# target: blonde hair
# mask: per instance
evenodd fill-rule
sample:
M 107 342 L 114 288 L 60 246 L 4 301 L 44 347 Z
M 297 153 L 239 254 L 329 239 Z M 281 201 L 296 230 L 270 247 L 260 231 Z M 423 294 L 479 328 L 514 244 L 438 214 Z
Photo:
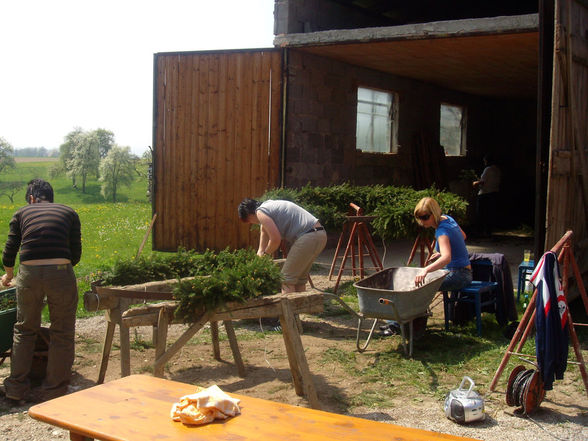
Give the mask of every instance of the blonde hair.
M 439 224 L 441 216 L 441 209 L 437 201 L 430 197 L 425 197 L 420 200 L 417 204 L 414 210 L 414 215 L 417 222 L 422 226 L 422 221 L 417 217 L 428 214 L 432 215 L 435 221 L 434 224 L 436 228 Z

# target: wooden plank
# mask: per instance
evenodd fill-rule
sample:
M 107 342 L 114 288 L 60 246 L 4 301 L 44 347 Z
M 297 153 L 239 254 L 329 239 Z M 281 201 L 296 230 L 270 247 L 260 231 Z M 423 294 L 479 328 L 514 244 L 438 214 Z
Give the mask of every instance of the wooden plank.
M 225 56 L 226 67 L 225 88 L 225 106 L 226 112 L 224 117 L 226 132 L 226 155 L 225 162 L 227 170 L 227 186 L 225 190 L 230 196 L 235 210 L 243 197 L 243 191 L 240 185 L 235 185 L 239 180 L 240 166 L 236 156 L 238 134 L 235 113 L 236 89 L 236 63 L 234 57 Z M 235 216 L 235 221 L 230 223 L 229 231 L 231 232 L 229 236 L 229 243 L 236 248 L 241 248 L 243 243 L 242 236 L 247 232 L 247 226 L 239 221 Z
M 251 85 L 252 81 L 251 58 L 242 56 L 241 61 L 242 67 L 240 77 L 239 100 L 238 117 L 240 121 L 241 131 L 241 139 L 238 157 L 240 162 L 245 165 L 244 169 L 244 174 L 242 181 L 243 185 L 248 189 L 248 194 L 252 196 L 256 196 L 255 191 L 253 173 L 253 165 L 251 160 L 252 148 L 251 129 L 252 131 L 252 114 Z
M 104 381 L 109 359 L 116 325 L 115 322 L 107 321 L 107 327 L 103 343 L 103 347 L 100 367 L 97 382 L 97 384 L 102 384 Z
M 233 110 L 233 119 L 234 123 L 233 128 L 234 132 L 233 151 L 234 165 L 233 169 L 235 182 L 241 183 L 235 186 L 235 199 L 240 202 L 243 198 L 250 196 L 249 192 L 249 188 L 245 183 L 248 173 L 242 163 L 241 151 L 245 133 L 243 127 L 241 116 L 242 110 L 242 103 L 243 76 L 243 56 L 239 54 L 230 59 L 230 66 L 231 86 Z M 249 234 L 250 226 L 239 222 L 239 240 L 236 247 L 245 247 L 249 242 Z
M 174 152 L 170 162 L 173 163 L 172 172 L 172 179 L 168 182 L 168 186 L 175 185 L 177 191 L 172 192 L 170 187 L 168 191 L 173 200 L 174 210 L 167 215 L 172 219 L 174 238 L 173 244 L 177 246 L 184 246 L 185 225 L 186 221 L 185 216 L 184 196 L 189 190 L 188 185 L 188 181 L 184 179 L 183 166 L 185 159 L 186 148 L 185 129 L 186 116 L 190 114 L 189 110 L 186 105 L 186 73 L 189 57 L 190 56 L 178 55 L 177 82 L 177 86 L 173 89 L 177 91 L 176 100 L 174 125 L 173 130 Z
M 182 102 L 182 122 L 183 128 L 179 133 L 181 136 L 181 148 L 182 154 L 177 157 L 177 165 L 181 178 L 181 191 L 178 200 L 178 221 L 181 225 L 178 226 L 179 236 L 179 245 L 185 248 L 190 249 L 194 247 L 194 243 L 193 210 L 190 204 L 190 199 L 185 196 L 191 194 L 193 190 L 190 177 L 192 141 L 191 134 L 193 130 L 193 117 L 192 113 L 193 109 L 192 103 L 193 99 L 192 80 L 193 73 L 192 68 L 194 56 L 188 54 L 182 57 L 182 68 L 181 81 L 182 85 L 180 95 Z
M 200 242 L 197 245 L 197 249 L 204 250 L 208 242 L 210 231 L 210 227 L 212 219 L 208 210 L 208 205 L 210 202 L 208 195 L 209 187 L 208 156 L 207 151 L 208 135 L 207 131 L 208 123 L 208 75 L 209 57 L 202 54 L 199 58 L 198 87 L 198 91 L 196 95 L 199 103 L 198 128 L 198 165 L 195 171 L 197 175 L 197 182 L 195 190 L 198 195 L 198 204 L 201 208 L 199 215 L 199 221 L 196 227 L 198 230 Z
M 218 54 L 210 55 L 208 71 L 208 85 L 207 89 L 208 101 L 208 114 L 207 131 L 208 135 L 207 152 L 207 170 L 208 174 L 207 178 L 208 184 L 207 194 L 208 202 L 207 206 L 209 227 L 209 234 L 208 239 L 212 249 L 219 250 L 223 248 L 222 244 L 224 233 L 220 227 L 219 220 L 227 216 L 223 209 L 224 201 L 224 197 L 223 193 L 219 191 L 219 181 L 222 181 L 222 173 L 224 173 L 224 166 L 219 148 L 218 118 L 219 112 L 219 97 L 218 93 L 219 83 L 218 73 L 219 69 L 219 58 Z
M 300 376 L 299 381 L 301 381 L 304 396 L 308 399 L 312 408 L 316 409 L 320 409 L 320 404 L 314 384 L 310 372 L 302 343 L 300 337 L 294 313 L 290 306 L 290 302 L 288 298 L 284 298 L 281 302 L 282 311 L 280 318 L 284 338 L 291 366 L 296 365 L 296 369 L 291 369 L 293 377 Z M 297 394 L 303 395 L 297 389 Z
M 238 370 L 238 375 L 243 378 L 246 373 L 244 364 L 242 360 L 241 354 L 239 348 L 236 335 L 231 320 L 223 321 L 233 356 L 236 365 Z
M 261 196 L 260 188 L 266 189 L 265 181 L 267 158 L 265 158 L 261 146 L 261 114 L 263 83 L 262 70 L 260 65 L 261 61 L 259 54 L 255 54 L 252 58 L 251 56 L 249 69 L 251 72 L 250 82 L 247 88 L 249 92 L 249 103 L 248 105 L 251 122 L 250 131 L 251 167 L 251 176 L 253 189 L 252 195 L 256 197 Z
M 192 215 L 190 226 L 192 230 L 192 235 L 191 248 L 198 249 L 203 241 L 199 227 L 200 220 L 206 208 L 201 202 L 200 198 L 199 177 L 198 171 L 201 166 L 200 157 L 200 151 L 201 147 L 199 133 L 200 104 L 199 93 L 200 57 L 195 55 L 190 59 L 192 60 L 191 73 L 192 90 L 191 101 L 191 113 L 192 119 L 190 137 L 190 157 L 189 161 L 190 167 L 189 175 L 182 178 L 188 179 L 191 192 L 186 196 L 190 205 L 189 209 Z
M 236 205 L 234 201 L 232 189 L 234 184 L 231 166 L 231 153 L 229 141 L 227 138 L 228 111 L 227 104 L 227 83 L 228 67 L 227 56 L 224 54 L 219 54 L 218 59 L 218 71 L 217 76 L 218 80 L 217 95 L 217 113 L 215 116 L 217 126 L 218 142 L 216 147 L 217 151 L 217 187 L 219 208 L 216 225 L 215 236 L 215 242 L 221 249 L 226 242 L 235 243 L 235 226 L 237 222 L 237 218 L 235 215 Z
M 270 146 L 270 156 L 268 162 L 270 187 L 280 186 L 281 169 L 280 165 L 281 153 L 280 149 L 282 144 L 282 107 L 286 104 L 282 102 L 282 86 L 283 82 L 282 77 L 282 60 L 283 52 L 278 51 L 274 52 L 270 52 L 271 60 L 271 101 L 270 138 L 269 142 Z
M 154 150 L 154 156 L 153 160 L 154 164 L 153 184 L 154 190 L 162 190 L 160 191 L 155 191 L 152 196 L 154 201 L 154 211 L 161 213 L 165 212 L 163 203 L 165 192 L 163 188 L 163 180 L 165 169 L 165 163 L 164 159 L 167 155 L 166 134 L 167 111 L 166 92 L 166 82 L 168 69 L 166 56 L 158 55 L 156 59 L 157 67 L 156 87 L 157 93 L 156 103 L 157 121 Z M 154 227 L 153 238 L 153 246 L 161 249 L 164 243 L 165 219 L 161 219 Z
M 221 359 L 220 354 L 219 336 L 218 329 L 218 322 L 213 320 L 211 320 L 210 324 L 211 338 L 213 351 L 213 355 L 214 359 L 219 360 Z
M 163 307 L 159 312 L 158 317 L 156 338 L 155 359 L 159 359 L 165 352 L 167 340 L 168 326 L 170 321 L 168 315 Z
M 166 249 L 174 249 L 177 243 L 176 224 L 176 217 L 178 212 L 178 208 L 175 203 L 177 192 L 173 191 L 171 187 L 175 184 L 178 178 L 174 159 L 177 153 L 177 142 L 178 90 L 178 68 L 179 60 L 175 57 L 169 57 L 168 76 L 168 86 L 166 91 L 168 107 L 167 108 L 166 137 L 167 153 L 165 162 L 166 166 L 165 173 L 166 179 L 162 188 L 167 196 L 163 201 L 167 224 L 164 228 L 164 241 Z

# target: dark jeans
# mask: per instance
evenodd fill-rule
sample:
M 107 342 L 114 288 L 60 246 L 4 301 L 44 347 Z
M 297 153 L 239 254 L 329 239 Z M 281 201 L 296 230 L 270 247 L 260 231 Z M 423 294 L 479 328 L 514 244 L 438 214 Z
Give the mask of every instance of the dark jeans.
M 485 235 L 490 235 L 496 226 L 498 199 L 498 192 L 491 193 L 478 195 L 477 204 L 477 221 L 479 233 Z
M 449 272 L 440 286 L 439 291 L 457 291 L 463 288 L 471 283 L 473 279 L 472 276 L 472 270 L 467 268 L 458 268 L 450 271 Z
M 30 266 L 21 264 L 16 282 L 17 288 L 17 321 L 14 326 L 14 334 L 11 358 L 11 375 L 4 380 L 7 398 L 22 399 L 31 386 L 28 377 L 31 368 L 37 334 L 41 325 L 41 315 L 45 298 L 48 304 L 50 320 L 50 338 L 46 376 L 42 386 L 44 397 L 48 399 L 64 394 L 70 381 L 74 355 L 75 325 L 78 295 L 75 275 L 71 264 Z

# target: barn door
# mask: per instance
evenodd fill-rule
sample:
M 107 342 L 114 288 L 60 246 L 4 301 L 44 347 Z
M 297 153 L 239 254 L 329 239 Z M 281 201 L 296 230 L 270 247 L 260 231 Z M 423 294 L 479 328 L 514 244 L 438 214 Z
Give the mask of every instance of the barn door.
M 551 248 L 568 229 L 574 230 L 576 244 L 588 236 L 587 226 L 588 210 L 588 58 L 588 3 L 583 0 L 557 0 L 555 4 L 555 22 L 552 109 L 550 156 L 547 194 L 545 250 Z
M 279 183 L 281 84 L 281 50 L 262 50 L 156 54 L 154 62 L 154 111 L 153 210 L 158 215 L 153 232 L 153 248 L 157 250 L 175 250 L 179 247 L 201 250 L 245 247 L 254 241 L 248 227 L 240 222 L 237 215 L 237 207 L 242 198 L 259 196 Z

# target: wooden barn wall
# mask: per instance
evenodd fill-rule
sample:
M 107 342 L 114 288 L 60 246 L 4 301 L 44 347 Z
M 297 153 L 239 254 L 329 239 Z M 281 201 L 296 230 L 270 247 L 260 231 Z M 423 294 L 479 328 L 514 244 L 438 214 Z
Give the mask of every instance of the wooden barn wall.
M 508 222 L 517 227 L 522 223 L 533 226 L 533 212 L 537 103 L 535 97 L 528 99 L 488 98 L 465 94 L 433 85 L 351 65 L 291 49 L 288 54 L 288 89 L 285 183 L 289 187 L 300 187 L 309 182 L 315 185 L 327 185 L 348 182 L 358 185 L 376 184 L 427 187 L 434 183 L 439 188 L 446 188 L 466 198 L 470 203 L 470 220 L 474 221 L 475 195 L 471 182 L 459 179 L 463 169 L 472 169 L 480 174 L 483 169 L 482 157 L 491 152 L 499 161 L 504 177 L 501 206 L 510 212 L 501 218 L 501 222 Z M 372 154 L 357 151 L 355 145 L 356 115 L 356 90 L 358 85 L 379 89 L 396 91 L 399 95 L 399 127 L 398 136 L 399 150 L 397 154 Z M 441 102 L 462 105 L 467 108 L 467 154 L 463 157 L 440 157 L 437 153 L 439 149 L 439 110 Z M 422 177 L 423 169 L 436 170 L 427 174 L 431 178 Z M 424 149 L 416 149 L 424 143 Z
M 237 218 L 237 206 L 244 197 L 259 195 L 279 182 L 279 169 L 281 89 L 281 51 L 269 50 L 156 54 L 154 62 L 154 184 L 153 211 L 158 214 L 153 233 L 153 249 L 173 251 L 180 247 L 201 250 L 245 247 L 254 243 L 254 233 Z
M 552 115 L 546 219 L 546 229 L 545 248 L 549 249 L 568 229 L 574 230 L 574 239 L 584 271 L 588 270 L 588 233 L 587 229 L 588 207 L 588 113 L 588 12 L 586 3 L 572 0 L 556 2 L 556 8 L 552 102 Z

